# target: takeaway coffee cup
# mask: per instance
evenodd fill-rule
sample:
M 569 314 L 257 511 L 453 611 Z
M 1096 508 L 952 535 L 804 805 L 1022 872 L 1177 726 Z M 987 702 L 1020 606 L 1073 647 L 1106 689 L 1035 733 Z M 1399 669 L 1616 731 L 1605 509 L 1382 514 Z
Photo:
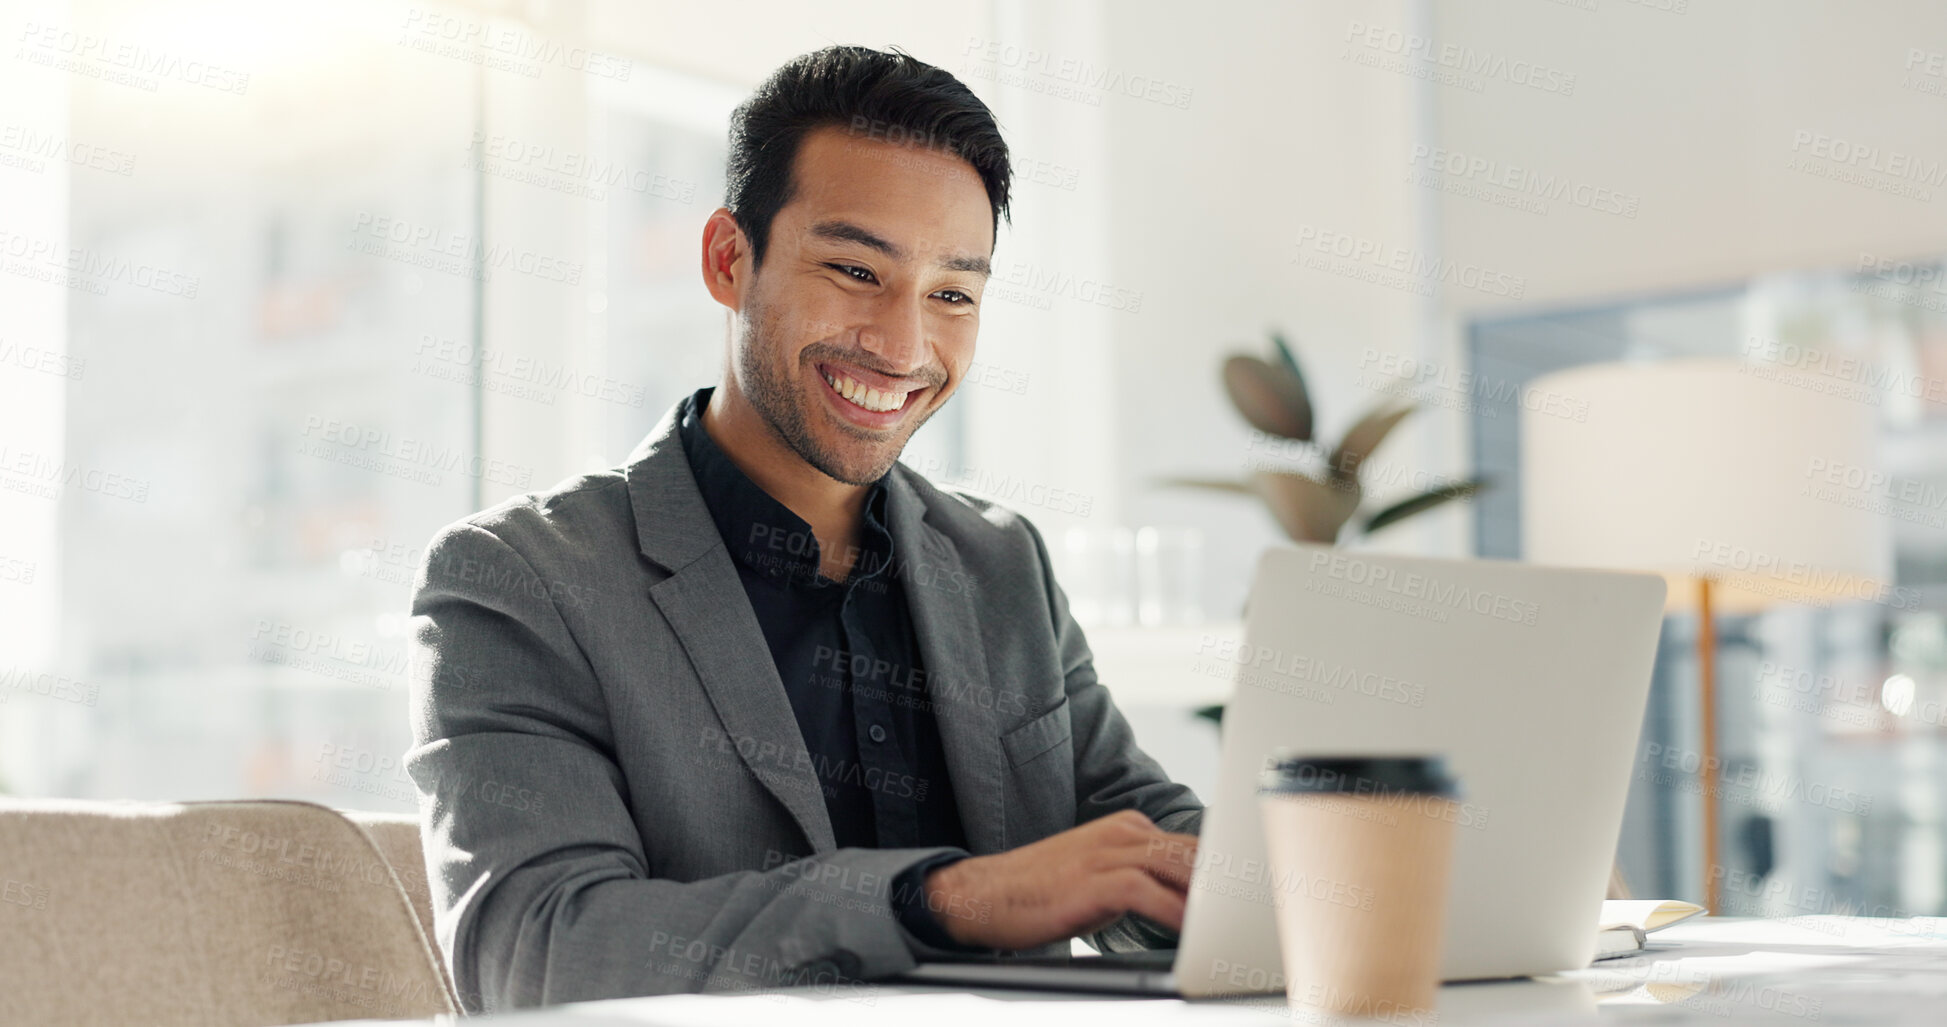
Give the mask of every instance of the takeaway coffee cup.
M 1459 788 L 1439 756 L 1327 756 L 1280 753 L 1267 762 L 1258 789 L 1289 999 L 1292 1006 L 1403 1023 L 1427 1022 L 1437 989 Z

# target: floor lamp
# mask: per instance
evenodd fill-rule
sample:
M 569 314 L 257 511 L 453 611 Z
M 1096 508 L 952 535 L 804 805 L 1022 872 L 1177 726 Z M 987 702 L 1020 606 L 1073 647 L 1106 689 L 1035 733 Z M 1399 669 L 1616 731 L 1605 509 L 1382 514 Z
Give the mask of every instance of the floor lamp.
M 1817 388 L 1822 380 L 1801 374 L 1781 379 L 1767 367 L 1730 359 L 1698 358 L 1659 362 L 1588 365 L 1535 378 L 1522 389 L 1522 534 L 1525 559 L 1539 563 L 1656 571 L 1670 577 L 1670 612 L 1694 610 L 1698 619 L 1699 749 L 1707 909 L 1720 910 L 1720 810 L 1715 635 L 1716 615 L 1754 612 L 1774 603 L 1876 598 L 1890 579 L 1891 551 L 1888 519 L 1864 508 L 1876 459 L 1876 407 Z

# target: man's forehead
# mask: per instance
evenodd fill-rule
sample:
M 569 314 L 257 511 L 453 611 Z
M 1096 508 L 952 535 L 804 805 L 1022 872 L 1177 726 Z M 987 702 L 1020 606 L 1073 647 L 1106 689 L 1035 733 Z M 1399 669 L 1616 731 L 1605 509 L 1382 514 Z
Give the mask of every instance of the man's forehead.
M 934 148 L 896 144 L 862 137 L 834 124 L 809 132 L 794 159 L 792 194 L 780 216 L 790 216 L 814 237 L 862 244 L 903 261 L 909 255 L 932 265 L 944 258 L 962 263 L 989 256 L 994 242 L 994 211 L 980 175 L 959 156 Z

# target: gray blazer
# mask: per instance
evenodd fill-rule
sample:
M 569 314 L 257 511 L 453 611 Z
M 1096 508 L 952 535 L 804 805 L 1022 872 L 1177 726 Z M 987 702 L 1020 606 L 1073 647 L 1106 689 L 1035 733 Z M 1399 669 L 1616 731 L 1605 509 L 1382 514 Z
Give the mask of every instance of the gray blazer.
M 819 784 L 770 653 L 727 550 L 696 486 L 671 410 L 621 467 L 572 479 L 545 493 L 522 495 L 441 529 L 421 560 L 412 601 L 411 710 L 414 743 L 405 763 L 417 786 L 439 942 L 468 1011 L 661 993 L 814 984 L 835 988 L 908 969 L 930 951 L 898 923 L 890 884 L 901 869 L 946 849 L 836 849 Z M 942 491 L 902 464 L 889 474 L 892 533 L 964 830 L 975 856 L 1014 848 L 1122 809 L 1137 808 L 1166 829 L 1195 833 L 1203 807 L 1142 751 L 1093 669 L 1091 652 L 1052 576 L 1044 540 L 1024 517 L 982 500 Z M 1130 917 L 1095 939 L 1122 950 L 1159 941 L 1155 925 Z M 982 916 L 992 911 L 950 907 L 944 916 Z

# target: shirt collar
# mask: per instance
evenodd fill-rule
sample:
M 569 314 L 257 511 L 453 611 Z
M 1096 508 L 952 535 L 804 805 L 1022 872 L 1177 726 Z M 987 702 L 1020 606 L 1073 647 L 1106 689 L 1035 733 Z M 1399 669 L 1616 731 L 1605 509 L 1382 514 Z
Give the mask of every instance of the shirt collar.
M 753 482 L 730 458 L 706 430 L 701 420 L 715 387 L 703 387 L 682 401 L 678 416 L 678 432 L 700 492 L 733 560 L 778 582 L 816 588 L 838 585 L 819 575 L 820 547 L 808 523 Z M 860 549 L 844 588 L 885 573 L 892 556 L 893 539 L 887 527 L 890 493 L 883 476 L 868 487 Z

